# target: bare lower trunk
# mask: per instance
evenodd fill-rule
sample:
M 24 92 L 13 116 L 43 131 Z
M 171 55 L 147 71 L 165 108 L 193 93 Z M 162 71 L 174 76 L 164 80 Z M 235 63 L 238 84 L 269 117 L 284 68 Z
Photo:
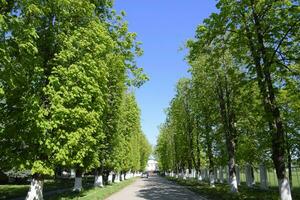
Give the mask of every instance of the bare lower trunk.
M 279 181 L 279 189 L 281 200 L 292 200 L 291 193 L 290 185 L 289 184 L 289 180 L 286 178 L 285 178 Z
M 234 158 L 230 158 L 228 168 L 229 166 L 229 179 L 231 188 L 231 192 L 235 193 L 238 192 L 237 179 L 236 180 L 235 164 L 235 160 Z
M 247 164 L 246 167 L 246 183 L 248 187 L 252 187 L 253 186 L 253 182 L 255 183 L 254 179 L 253 170 L 252 166 L 249 164 Z
M 233 193 L 237 193 L 238 191 L 237 183 L 236 176 L 231 176 L 230 179 L 231 192 Z
M 206 181 L 209 180 L 209 170 L 205 169 L 204 172 L 204 178 Z
M 264 164 L 260 164 L 260 188 L 265 190 L 265 188 L 266 190 L 268 186 L 267 182 L 268 184 L 267 174 L 267 170 Z
M 76 170 L 76 175 L 74 185 L 73 191 L 76 191 L 80 192 L 82 189 L 82 172 L 80 170 Z
M 250 165 L 251 173 L 251 178 L 252 182 L 251 180 L 251 185 L 254 186 L 255 184 L 255 178 L 254 173 L 254 169 L 252 165 Z
M 188 175 L 188 169 L 186 169 L 184 173 L 183 179 L 186 180 Z
M 215 182 L 214 165 L 213 159 L 212 146 L 212 140 L 210 136 L 211 132 L 211 127 L 207 125 L 206 128 L 206 135 L 207 147 L 207 151 L 209 163 L 209 179 L 210 187 L 215 187 Z
M 287 148 L 288 162 L 288 172 L 290 185 L 291 191 L 293 187 L 292 182 L 292 161 L 291 156 L 291 152 L 290 148 L 291 149 L 288 141 L 288 137 L 286 133 L 286 144 Z
M 215 178 L 214 171 L 213 170 L 209 170 L 209 181 L 210 187 L 215 187 Z
M 39 174 L 34 174 L 31 183 L 30 188 L 27 194 L 26 199 L 27 200 L 43 200 L 43 183 L 44 181 L 41 175 Z
M 202 179 L 201 170 L 199 168 L 197 171 L 197 175 L 196 176 L 197 180 L 202 181 Z
M 223 167 L 220 167 L 219 171 L 220 183 L 223 183 L 224 181 Z
M 97 171 L 95 172 L 94 187 L 103 187 L 103 179 L 102 174 L 101 174 Z
M 120 173 L 117 172 L 115 175 L 115 180 L 114 181 L 115 183 L 119 183 L 120 181 Z
M 237 185 L 240 186 L 240 169 L 238 165 L 236 165 L 236 175 Z
M 119 177 L 120 181 L 123 181 L 124 180 L 124 176 L 122 172 L 120 172 L 120 176 Z
M 113 179 L 112 181 L 113 177 L 113 176 L 111 172 L 109 172 L 108 177 L 108 181 L 107 179 L 108 184 L 112 184 L 112 183 Z

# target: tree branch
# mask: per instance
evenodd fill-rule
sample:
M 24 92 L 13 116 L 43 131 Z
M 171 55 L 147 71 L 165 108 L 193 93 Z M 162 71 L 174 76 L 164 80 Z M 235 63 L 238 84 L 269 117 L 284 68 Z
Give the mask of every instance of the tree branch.
M 283 42 L 287 37 L 289 33 L 290 33 L 297 23 L 299 23 L 297 20 L 294 24 L 293 22 L 293 26 L 292 24 L 291 26 L 280 40 L 275 50 L 274 51 L 272 56 L 270 60 L 270 63 L 272 63 L 272 60 L 273 62 L 275 56 Z

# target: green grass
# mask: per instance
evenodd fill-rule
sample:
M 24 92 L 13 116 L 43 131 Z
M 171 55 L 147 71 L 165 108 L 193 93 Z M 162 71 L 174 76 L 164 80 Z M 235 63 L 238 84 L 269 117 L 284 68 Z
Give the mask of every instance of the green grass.
M 15 197 L 26 196 L 27 192 L 29 188 L 29 185 L 0 185 L 0 199 L 6 199 Z
M 88 188 L 79 193 L 77 192 L 68 192 L 60 194 L 59 195 L 46 198 L 44 199 L 47 200 L 69 200 L 73 199 L 88 200 L 100 200 L 104 199 L 108 197 L 114 193 L 119 191 L 129 185 L 134 182 L 137 178 L 131 178 L 133 179 L 126 180 L 119 183 L 117 183 L 103 187 L 104 188 Z
M 275 170 L 270 170 L 270 168 L 267 172 L 268 181 L 268 185 L 271 187 L 277 187 L 278 185 L 276 174 Z M 292 175 L 292 183 L 293 187 L 298 188 L 300 188 L 300 169 L 298 168 L 293 168 Z M 254 174 L 256 185 L 259 185 L 260 183 L 260 176 L 259 171 L 257 168 L 255 171 L 254 169 Z M 240 174 L 240 181 L 242 182 L 246 182 L 246 176 L 245 174 L 241 169 Z M 226 173 L 224 173 L 224 180 L 226 180 Z
M 194 179 L 195 180 L 185 180 L 173 178 L 166 178 L 177 183 L 181 185 L 187 186 L 189 189 L 208 198 L 208 199 L 215 200 L 278 200 L 279 196 L 277 188 L 270 188 L 270 190 L 264 191 L 266 190 L 261 190 L 258 188 L 249 188 L 244 184 L 242 184 L 239 188 L 239 193 L 235 194 L 231 193 L 230 190 L 230 186 L 227 184 L 216 184 L 216 188 L 211 188 L 208 183 L 203 182 L 199 182 Z M 292 195 L 293 195 L 293 199 L 300 199 L 300 193 L 299 188 L 293 190 Z
M 30 184 L 22 185 L 17 185 L 10 184 L 6 185 L 0 185 L 0 200 L 7 199 L 8 199 L 19 197 L 24 197 L 26 196 L 29 189 Z M 44 192 L 56 190 L 58 189 L 71 188 L 73 185 L 74 180 L 69 179 L 61 180 L 63 179 L 60 179 L 56 180 L 45 180 L 44 185 Z

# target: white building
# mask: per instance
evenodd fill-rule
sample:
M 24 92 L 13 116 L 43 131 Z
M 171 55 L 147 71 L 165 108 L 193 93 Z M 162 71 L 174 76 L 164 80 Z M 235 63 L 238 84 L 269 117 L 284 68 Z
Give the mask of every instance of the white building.
M 154 159 L 149 159 L 147 163 L 146 170 L 147 171 L 153 171 L 151 172 L 155 171 L 158 171 L 158 162 Z

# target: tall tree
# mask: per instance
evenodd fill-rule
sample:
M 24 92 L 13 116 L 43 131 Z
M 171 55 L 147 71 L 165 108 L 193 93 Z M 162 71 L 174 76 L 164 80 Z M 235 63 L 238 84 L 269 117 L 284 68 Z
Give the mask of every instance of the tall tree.
M 298 13 L 299 1 L 224 1 L 220 0 L 217 5 L 221 12 L 212 16 L 204 22 L 209 28 L 210 32 L 207 36 L 207 41 L 211 41 L 223 35 L 228 36 L 228 40 L 229 48 L 237 58 L 247 66 L 247 73 L 251 73 L 256 80 L 259 88 L 264 108 L 264 116 L 268 124 L 270 133 L 272 137 L 272 159 L 275 167 L 278 180 L 281 199 L 291 199 L 291 194 L 289 184 L 285 172 L 285 134 L 281 109 L 278 103 L 278 85 L 286 80 L 287 71 L 295 71 L 289 67 L 298 60 L 299 48 L 299 17 Z M 281 77 L 281 81 L 277 82 L 276 77 Z

